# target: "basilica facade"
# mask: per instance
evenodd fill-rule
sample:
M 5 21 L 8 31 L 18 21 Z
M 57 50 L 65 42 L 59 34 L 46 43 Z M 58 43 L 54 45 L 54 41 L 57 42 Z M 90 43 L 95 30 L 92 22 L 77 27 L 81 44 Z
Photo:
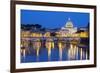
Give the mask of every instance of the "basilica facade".
M 56 33 L 61 37 L 78 37 L 78 34 L 76 33 L 77 31 L 77 27 L 74 27 L 74 25 L 70 18 L 68 18 L 68 20 L 63 28 L 62 26 L 61 29 Z

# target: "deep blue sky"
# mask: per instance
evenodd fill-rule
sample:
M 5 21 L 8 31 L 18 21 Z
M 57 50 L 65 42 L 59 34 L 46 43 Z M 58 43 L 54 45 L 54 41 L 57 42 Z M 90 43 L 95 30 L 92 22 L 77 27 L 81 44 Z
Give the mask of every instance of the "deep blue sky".
M 89 13 L 85 13 L 73 12 L 63 12 L 49 11 L 43 11 L 29 10 L 21 10 L 21 24 L 39 24 L 43 26 L 41 27 L 50 28 L 60 28 L 64 26 L 65 26 L 65 25 L 67 21 L 69 17 L 73 23 L 75 27 L 86 27 L 90 19 L 89 17 Z

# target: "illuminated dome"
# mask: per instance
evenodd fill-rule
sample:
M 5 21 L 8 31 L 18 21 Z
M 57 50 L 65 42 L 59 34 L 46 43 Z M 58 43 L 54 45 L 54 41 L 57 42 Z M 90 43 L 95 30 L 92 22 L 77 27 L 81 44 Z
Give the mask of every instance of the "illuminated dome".
M 73 28 L 74 27 L 72 22 L 69 17 L 68 20 L 65 26 L 65 28 Z

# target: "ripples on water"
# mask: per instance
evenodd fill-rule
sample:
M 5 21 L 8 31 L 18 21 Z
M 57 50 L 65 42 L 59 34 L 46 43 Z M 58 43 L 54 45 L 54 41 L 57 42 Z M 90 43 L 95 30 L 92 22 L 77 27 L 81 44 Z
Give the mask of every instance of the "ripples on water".
M 27 49 L 28 50 L 22 49 L 21 52 L 21 61 L 22 63 L 31 62 L 40 62 L 55 61 L 62 61 L 77 60 L 86 60 L 90 57 L 88 57 L 88 53 L 87 49 L 89 48 L 85 47 L 80 47 L 76 45 L 70 44 L 66 44 L 58 42 L 55 44 L 52 42 L 53 43 L 49 42 L 42 43 L 40 42 L 34 42 L 32 46 L 28 46 Z

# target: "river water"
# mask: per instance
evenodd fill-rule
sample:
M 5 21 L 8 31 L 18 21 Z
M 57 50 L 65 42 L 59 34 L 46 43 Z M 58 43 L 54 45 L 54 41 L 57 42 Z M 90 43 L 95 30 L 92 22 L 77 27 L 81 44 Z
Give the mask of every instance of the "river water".
M 33 41 L 29 41 L 30 40 L 26 41 L 24 38 L 25 41 L 23 42 L 27 42 L 28 45 L 23 47 L 26 49 L 21 49 L 21 63 L 36 62 L 42 62 L 57 61 L 67 61 L 71 60 L 69 61 L 74 60 L 85 60 L 89 59 L 89 49 L 88 44 L 86 45 L 81 44 L 81 42 L 76 44 L 70 43 L 67 41 L 49 41 L 51 40 L 47 41 L 48 40 L 44 41 L 34 41 L 32 40 L 34 39 L 30 39 Z

